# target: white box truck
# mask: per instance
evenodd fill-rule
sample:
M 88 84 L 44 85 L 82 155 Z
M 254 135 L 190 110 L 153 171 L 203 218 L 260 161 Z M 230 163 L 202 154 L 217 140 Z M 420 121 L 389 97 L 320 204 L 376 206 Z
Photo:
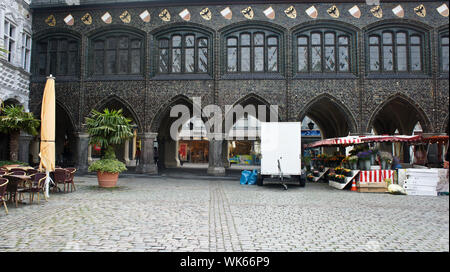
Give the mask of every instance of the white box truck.
M 302 173 L 301 166 L 301 122 L 261 122 L 261 169 L 257 181 L 257 185 L 262 186 L 264 182 L 264 179 L 273 178 L 279 179 L 286 190 L 287 188 L 284 182 L 286 179 L 298 181 L 300 186 L 305 186 L 305 179 L 301 177 Z

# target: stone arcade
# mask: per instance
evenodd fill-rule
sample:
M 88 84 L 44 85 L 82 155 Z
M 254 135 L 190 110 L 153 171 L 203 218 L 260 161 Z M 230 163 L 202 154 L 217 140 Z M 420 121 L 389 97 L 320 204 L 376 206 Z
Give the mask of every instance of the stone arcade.
M 448 133 L 449 71 L 448 1 L 381 1 L 381 6 L 370 5 L 363 1 L 278 1 L 271 3 L 264 1 L 107 1 L 75 1 L 73 6 L 64 1 L 32 1 L 33 17 L 33 45 L 31 74 L 30 109 L 38 116 L 46 76 L 51 73 L 56 77 L 57 121 L 60 125 L 58 131 L 57 152 L 67 148 L 71 150 L 74 163 L 81 172 L 85 171 L 95 148 L 88 145 L 88 136 L 83 125 L 85 118 L 92 109 L 123 108 L 126 115 L 134 121 L 136 136 L 121 152 L 120 156 L 132 162 L 136 140 L 140 138 L 141 156 L 137 171 L 141 173 L 157 173 L 158 169 L 154 162 L 154 151 L 158 152 L 162 167 L 178 165 L 177 142 L 170 138 L 169 129 L 175 119 L 169 116 L 171 107 L 180 103 L 193 109 L 192 97 L 201 97 L 204 105 L 278 105 L 278 121 L 300 121 L 307 117 L 315 122 L 325 138 L 369 133 L 384 134 L 412 134 L 414 127 L 419 123 L 424 133 L 435 134 Z M 209 142 L 208 173 L 223 174 L 227 165 L 227 140 Z M 153 149 L 155 140 L 159 149 Z

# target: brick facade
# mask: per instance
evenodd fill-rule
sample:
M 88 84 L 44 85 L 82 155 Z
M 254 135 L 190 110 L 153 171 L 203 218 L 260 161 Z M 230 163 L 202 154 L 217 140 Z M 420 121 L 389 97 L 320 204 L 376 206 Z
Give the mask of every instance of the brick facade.
M 216 104 L 222 106 L 245 101 L 250 98 L 260 104 L 279 105 L 279 119 L 283 121 L 300 121 L 312 109 L 316 109 L 318 117 L 325 109 L 321 108 L 321 100 L 332 106 L 331 112 L 338 111 L 337 118 L 344 119 L 348 127 L 347 131 L 337 133 L 369 133 L 377 115 L 390 100 L 397 100 L 407 104 L 408 109 L 413 109 L 425 132 L 438 133 L 448 132 L 449 92 L 448 74 L 439 73 L 438 39 L 441 32 L 448 28 L 448 18 L 440 15 L 435 8 L 447 2 L 417 1 L 382 1 L 383 18 L 379 19 L 371 14 L 369 5 L 362 1 L 338 1 L 330 2 L 318 1 L 313 5 L 319 10 L 317 19 L 309 18 L 304 11 L 313 4 L 299 1 L 276 4 L 245 4 L 229 5 L 233 13 L 232 20 L 226 20 L 219 12 L 227 6 L 214 3 L 198 5 L 179 4 L 167 6 L 142 2 L 131 5 L 60 6 L 52 9 L 35 7 L 33 15 L 34 40 L 49 33 L 69 32 L 79 36 L 81 41 L 79 69 L 79 78 L 65 81 L 56 79 L 56 98 L 59 104 L 63 105 L 74 124 L 74 131 L 83 132 L 82 124 L 92 108 L 98 108 L 112 97 L 121 102 L 132 112 L 141 133 L 157 133 L 166 108 L 178 97 L 201 96 L 203 105 Z M 293 67 L 293 33 L 305 27 L 321 23 L 345 27 L 356 34 L 355 71 L 348 76 L 320 76 L 305 78 L 296 76 Z M 367 53 L 365 39 L 367 31 L 380 24 L 403 25 L 420 28 L 429 38 L 426 42 L 425 63 L 429 63 L 422 76 L 397 76 L 371 77 L 366 71 Z M 151 71 L 154 60 L 154 35 L 162 29 L 181 27 L 199 27 L 211 33 L 213 38 L 213 75 L 207 79 L 167 79 L 154 77 Z M 223 72 L 224 63 L 223 34 L 225 30 L 246 24 L 263 25 L 281 32 L 283 40 L 281 51 L 285 55 L 278 61 L 282 67 L 280 77 L 252 78 L 247 75 L 228 78 Z M 90 79 L 86 74 L 88 41 L 92 35 L 115 27 L 138 30 L 146 35 L 144 76 L 138 80 L 125 80 L 112 77 L 104 80 Z M 38 113 L 44 85 L 43 79 L 33 75 L 30 98 L 30 110 Z M 333 3 L 340 9 L 340 18 L 334 19 L 325 12 Z M 423 3 L 428 12 L 424 18 L 414 14 L 414 8 Z M 297 9 L 297 17 L 293 20 L 284 14 L 284 10 L 292 5 Z M 212 20 L 206 21 L 198 14 L 206 6 L 212 11 Z M 171 13 L 171 22 L 165 22 L 157 16 L 165 7 Z M 254 17 L 251 21 L 244 17 L 240 11 L 249 6 L 253 7 Z M 356 3 L 362 13 L 359 19 L 352 17 L 348 11 Z M 177 14 L 185 8 L 189 9 L 191 16 L 189 23 L 184 21 Z M 391 10 L 401 3 L 405 13 L 403 18 L 396 17 Z M 265 17 L 263 11 L 270 6 L 275 10 L 277 16 L 272 20 Z M 126 10 L 131 14 L 131 23 L 123 23 L 118 17 Z M 86 25 L 79 19 L 88 12 L 92 15 L 93 21 L 91 25 Z M 150 12 L 151 20 L 147 23 L 142 21 L 138 15 L 145 10 Z M 114 20 L 108 25 L 102 21 L 101 16 L 108 11 Z M 73 26 L 66 25 L 63 20 L 70 13 L 76 19 Z M 47 26 L 45 19 L 52 14 L 56 19 L 56 26 Z

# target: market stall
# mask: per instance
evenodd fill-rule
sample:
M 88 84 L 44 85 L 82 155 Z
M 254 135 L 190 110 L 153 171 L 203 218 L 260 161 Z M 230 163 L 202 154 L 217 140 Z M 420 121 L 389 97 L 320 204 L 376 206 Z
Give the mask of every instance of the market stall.
M 343 177 L 341 173 L 336 173 L 335 168 L 329 167 L 327 175 L 320 175 L 327 177 L 329 185 L 340 190 L 346 188 L 351 181 L 355 180 L 359 192 L 386 192 L 389 183 L 399 183 L 398 173 L 397 169 L 401 167 L 398 158 L 394 156 L 394 143 L 404 143 L 413 146 L 422 146 L 433 143 L 440 144 L 439 149 L 445 150 L 444 146 L 448 141 L 448 136 L 440 136 L 424 137 L 421 135 L 378 135 L 374 136 L 352 136 L 337 138 L 326 139 L 309 144 L 306 148 L 328 147 L 333 146 L 344 147 L 355 146 L 345 158 L 338 159 L 339 167 L 345 170 L 347 173 L 351 171 L 352 175 Z M 416 183 L 413 185 L 414 191 L 410 193 L 418 194 L 419 189 L 425 190 L 430 188 L 426 187 L 417 189 L 417 180 L 414 176 L 414 171 L 409 171 L 407 176 L 403 172 L 400 176 L 404 179 L 400 181 L 403 187 L 403 180 L 408 178 Z M 327 154 L 321 154 L 312 160 L 314 165 L 318 168 L 326 162 Z M 380 145 L 374 143 L 383 143 L 392 144 L 392 153 L 388 151 L 390 145 L 385 145 L 379 150 Z M 314 169 L 307 177 L 316 176 L 312 179 L 317 182 L 317 176 L 313 173 L 318 171 Z M 340 158 L 336 155 L 331 158 Z M 328 162 L 333 161 L 333 159 L 328 159 Z M 407 187 L 413 186 L 410 183 Z

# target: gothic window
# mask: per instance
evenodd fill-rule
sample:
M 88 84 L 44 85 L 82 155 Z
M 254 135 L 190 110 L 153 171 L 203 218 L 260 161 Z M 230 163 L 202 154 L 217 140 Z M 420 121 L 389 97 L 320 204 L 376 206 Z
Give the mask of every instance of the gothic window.
M 66 35 L 54 34 L 38 40 L 36 43 L 36 54 L 34 67 L 36 76 L 47 76 L 51 74 L 55 76 L 75 76 L 79 74 L 79 39 Z M 26 48 L 24 48 L 24 54 L 26 54 Z
M 156 72 L 159 74 L 187 74 L 202 73 L 207 74 L 210 70 L 210 57 L 211 39 L 210 35 L 194 31 L 171 31 L 156 36 L 157 43 Z
M 245 73 L 279 73 L 279 63 L 280 55 L 279 51 L 280 45 L 280 35 L 274 32 L 266 30 L 250 29 L 246 29 L 244 30 L 232 32 L 225 35 L 225 48 L 226 58 L 225 56 L 226 67 L 225 71 L 228 73 L 236 73 L 240 72 Z
M 368 32 L 368 68 L 369 72 L 391 73 L 415 73 L 424 71 L 424 43 L 425 36 L 423 33 L 407 28 L 402 29 L 400 28 L 384 28 Z
M 110 75 L 140 75 L 143 73 L 144 45 L 144 38 L 140 35 L 134 33 L 121 31 L 110 31 L 110 32 L 93 37 L 90 44 L 90 53 L 92 57 L 90 60 L 90 74 L 95 76 Z
M 348 32 L 335 29 L 328 27 L 324 27 L 320 28 L 314 28 L 300 31 L 294 34 L 294 50 L 296 73 L 300 74 L 311 73 L 347 73 L 351 72 L 351 63 L 352 59 L 351 54 L 353 39 L 353 35 Z
M 448 32 L 445 33 L 441 33 L 440 36 L 440 50 L 439 54 L 440 70 L 441 73 L 447 73 L 448 76 L 449 68 L 449 36 Z

